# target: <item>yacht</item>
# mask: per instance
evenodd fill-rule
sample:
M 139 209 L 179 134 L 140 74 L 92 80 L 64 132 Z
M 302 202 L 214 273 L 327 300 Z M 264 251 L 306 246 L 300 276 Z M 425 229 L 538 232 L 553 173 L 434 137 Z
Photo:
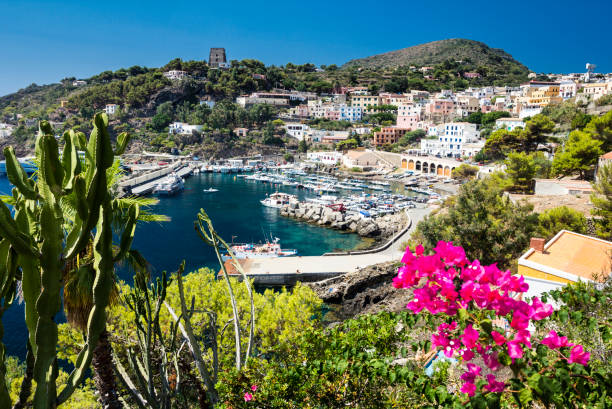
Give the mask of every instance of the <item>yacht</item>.
M 277 208 L 281 208 L 283 205 L 288 204 L 293 201 L 297 203 L 297 196 L 279 192 L 275 192 L 265 199 L 260 201 L 264 206 L 268 207 Z
M 153 192 L 158 195 L 173 195 L 178 192 L 184 190 L 184 183 L 183 179 L 176 174 L 172 173 L 159 181 L 155 186 Z
M 234 244 L 230 246 L 230 249 L 237 259 L 250 259 L 269 258 L 294 256 L 298 253 L 296 249 L 282 249 L 278 238 L 275 238 L 273 242 L 267 242 L 264 244 L 255 244 L 251 243 L 239 244 Z M 231 259 L 231 256 L 227 253 L 222 255 L 223 262 Z

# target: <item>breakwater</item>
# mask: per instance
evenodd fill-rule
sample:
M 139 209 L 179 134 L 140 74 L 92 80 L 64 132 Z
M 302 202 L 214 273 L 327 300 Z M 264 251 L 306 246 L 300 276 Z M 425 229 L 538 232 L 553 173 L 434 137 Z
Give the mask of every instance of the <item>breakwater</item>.
M 396 233 L 405 227 L 409 219 L 403 211 L 395 214 L 390 214 L 373 218 L 364 218 L 360 214 L 353 212 L 343 212 L 321 204 L 305 202 L 296 203 L 292 202 L 283 206 L 280 210 L 280 215 L 316 224 L 325 227 L 355 233 L 362 237 L 367 237 L 381 239 L 386 239 L 391 237 Z

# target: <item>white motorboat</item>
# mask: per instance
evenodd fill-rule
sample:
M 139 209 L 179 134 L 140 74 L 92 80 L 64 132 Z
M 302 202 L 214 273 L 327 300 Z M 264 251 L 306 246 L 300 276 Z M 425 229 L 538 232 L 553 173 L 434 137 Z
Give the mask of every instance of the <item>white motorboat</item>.
M 293 201 L 297 202 L 297 196 L 279 192 L 275 192 L 265 199 L 260 201 L 264 206 L 274 208 L 281 208 L 283 205 L 288 204 Z
M 158 195 L 173 195 L 178 192 L 184 189 L 184 183 L 183 179 L 176 174 L 172 173 L 161 180 L 155 185 L 153 192 Z

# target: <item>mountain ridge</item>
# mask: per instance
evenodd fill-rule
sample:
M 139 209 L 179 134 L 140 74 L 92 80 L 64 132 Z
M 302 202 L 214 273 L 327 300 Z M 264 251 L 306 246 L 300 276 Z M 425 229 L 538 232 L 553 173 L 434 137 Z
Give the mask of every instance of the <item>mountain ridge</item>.
M 361 58 L 353 59 L 344 64 L 342 68 L 360 67 L 367 68 L 386 68 L 406 66 L 424 66 L 440 64 L 448 60 L 469 62 L 476 66 L 482 65 L 487 66 L 503 66 L 507 63 L 522 71 L 528 71 L 528 67 L 516 60 L 508 53 L 502 49 L 490 47 L 483 42 L 459 38 L 453 38 L 430 42 Z

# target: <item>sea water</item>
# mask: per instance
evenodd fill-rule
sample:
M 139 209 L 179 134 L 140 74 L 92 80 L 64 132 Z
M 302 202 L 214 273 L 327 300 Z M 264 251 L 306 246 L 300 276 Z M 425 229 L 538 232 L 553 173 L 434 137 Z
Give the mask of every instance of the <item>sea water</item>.
M 260 202 L 268 195 L 278 191 L 297 195 L 300 200 L 316 196 L 312 193 L 286 186 L 250 181 L 231 174 L 206 173 L 189 177 L 185 182 L 185 189 L 173 196 L 159 198 L 159 204 L 149 209 L 153 212 L 169 216 L 171 221 L 162 223 L 152 222 L 138 224 L 132 248 L 138 250 L 152 266 L 153 277 L 164 271 L 174 271 L 184 259 L 187 273 L 206 266 L 218 271 L 219 266 L 213 249 L 205 244 L 198 236 L 193 227 L 199 210 L 203 208 L 212 220 L 215 230 L 228 242 L 260 242 L 278 237 L 282 248 L 297 249 L 300 256 L 320 255 L 326 252 L 353 249 L 362 242 L 359 236 L 309 224 L 280 216 L 278 209 L 265 207 Z M 16 304 L 6 311 L 2 320 L 5 332 L 4 339 L 8 354 L 24 358 L 27 334 L 23 314 L 23 306 Z M 124 267 L 117 270 L 118 279 L 132 283 L 132 273 Z M 11 186 L 3 176 L 0 180 L 0 194 L 10 194 Z M 218 192 L 208 193 L 203 190 L 214 187 Z

